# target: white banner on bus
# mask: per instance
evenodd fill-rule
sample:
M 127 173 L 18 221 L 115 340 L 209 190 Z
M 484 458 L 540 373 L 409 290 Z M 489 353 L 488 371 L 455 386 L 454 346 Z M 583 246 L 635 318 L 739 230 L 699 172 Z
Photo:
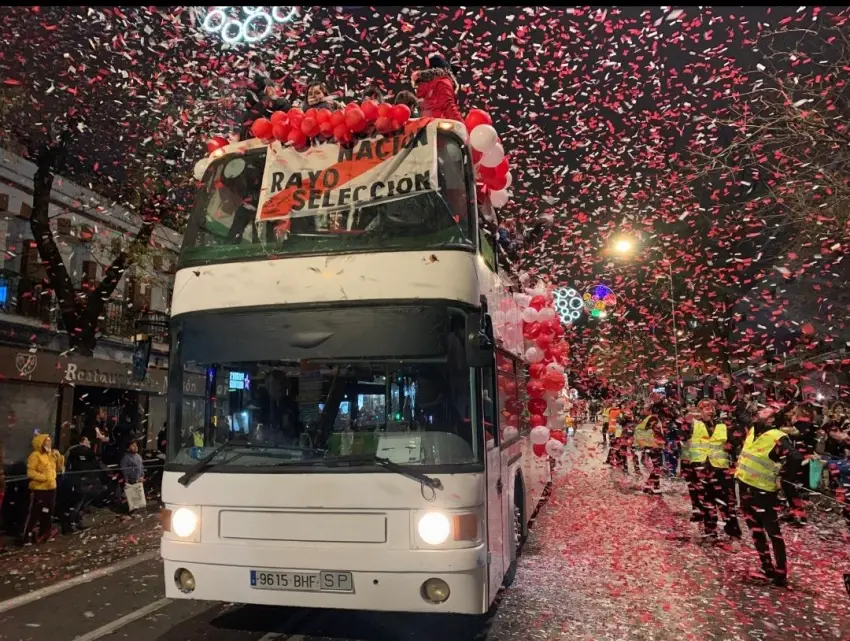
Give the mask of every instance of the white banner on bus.
M 421 193 L 438 190 L 437 163 L 436 122 L 425 119 L 408 122 L 402 131 L 392 137 L 377 137 L 359 141 L 348 147 L 332 143 L 321 144 L 302 151 L 277 143 L 271 144 L 267 156 L 257 217 L 258 222 L 271 221 L 338 211 Z

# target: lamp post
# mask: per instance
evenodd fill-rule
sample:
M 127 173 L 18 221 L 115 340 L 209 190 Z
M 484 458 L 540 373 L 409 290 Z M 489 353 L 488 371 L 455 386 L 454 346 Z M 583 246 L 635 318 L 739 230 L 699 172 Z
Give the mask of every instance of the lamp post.
M 670 298 L 672 317 L 672 328 L 674 347 L 674 354 L 676 377 L 676 388 L 680 401 L 683 401 L 679 356 L 678 333 L 676 322 L 676 312 L 672 266 L 672 261 L 664 260 L 667 262 L 668 270 L 667 277 L 669 278 Z M 636 243 L 631 237 L 625 236 L 621 236 L 613 240 L 612 249 L 615 254 L 623 257 L 627 257 L 634 254 Z

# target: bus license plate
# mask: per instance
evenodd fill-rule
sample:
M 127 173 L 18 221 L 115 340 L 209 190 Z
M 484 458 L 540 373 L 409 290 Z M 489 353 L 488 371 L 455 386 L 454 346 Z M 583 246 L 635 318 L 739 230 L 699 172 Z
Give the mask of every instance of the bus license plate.
M 324 571 L 310 572 L 275 571 L 252 570 L 250 572 L 250 584 L 253 589 L 261 589 L 291 591 L 328 592 L 354 592 L 353 579 L 351 572 Z

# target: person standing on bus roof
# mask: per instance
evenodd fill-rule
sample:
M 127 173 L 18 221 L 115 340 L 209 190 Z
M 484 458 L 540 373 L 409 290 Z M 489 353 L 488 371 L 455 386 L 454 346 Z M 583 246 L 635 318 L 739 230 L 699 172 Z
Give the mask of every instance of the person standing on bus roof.
M 465 121 L 457 104 L 457 93 L 459 89 L 459 85 L 452 71 L 451 66 L 442 56 L 436 54 L 429 57 L 426 61 L 426 70 L 414 72 L 412 82 L 420 103 L 423 117 L 452 119 L 461 122 Z

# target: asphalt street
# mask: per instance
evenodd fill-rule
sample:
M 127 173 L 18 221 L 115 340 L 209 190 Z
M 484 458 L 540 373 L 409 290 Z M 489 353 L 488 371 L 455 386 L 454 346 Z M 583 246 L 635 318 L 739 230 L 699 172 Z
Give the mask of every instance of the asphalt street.
M 0 572 L 6 572 L 0 597 L 0 641 L 37 641 L 117 639 L 140 641 L 525 641 L 559 639 L 586 641 L 759 641 L 834 640 L 850 639 L 850 603 L 840 583 L 842 569 L 850 567 L 847 536 L 833 518 L 814 516 L 808 529 L 786 531 L 791 559 L 791 588 L 783 590 L 751 580 L 746 572 L 757 563 L 746 532 L 743 541 L 715 550 L 701 545 L 697 528 L 689 523 L 684 485 L 677 481 L 665 481 L 663 498 L 642 495 L 639 477 L 626 477 L 603 466 L 604 454 L 595 430 L 585 429 L 570 443 L 551 497 L 540 513 L 522 557 L 515 586 L 502 593 L 498 607 L 481 619 L 246 606 L 165 599 L 161 564 L 156 550 L 157 524 L 152 515 L 117 525 L 103 533 L 90 535 L 83 552 L 65 551 L 57 543 L 0 560 Z M 18 569 L 9 581 L 10 568 Z

